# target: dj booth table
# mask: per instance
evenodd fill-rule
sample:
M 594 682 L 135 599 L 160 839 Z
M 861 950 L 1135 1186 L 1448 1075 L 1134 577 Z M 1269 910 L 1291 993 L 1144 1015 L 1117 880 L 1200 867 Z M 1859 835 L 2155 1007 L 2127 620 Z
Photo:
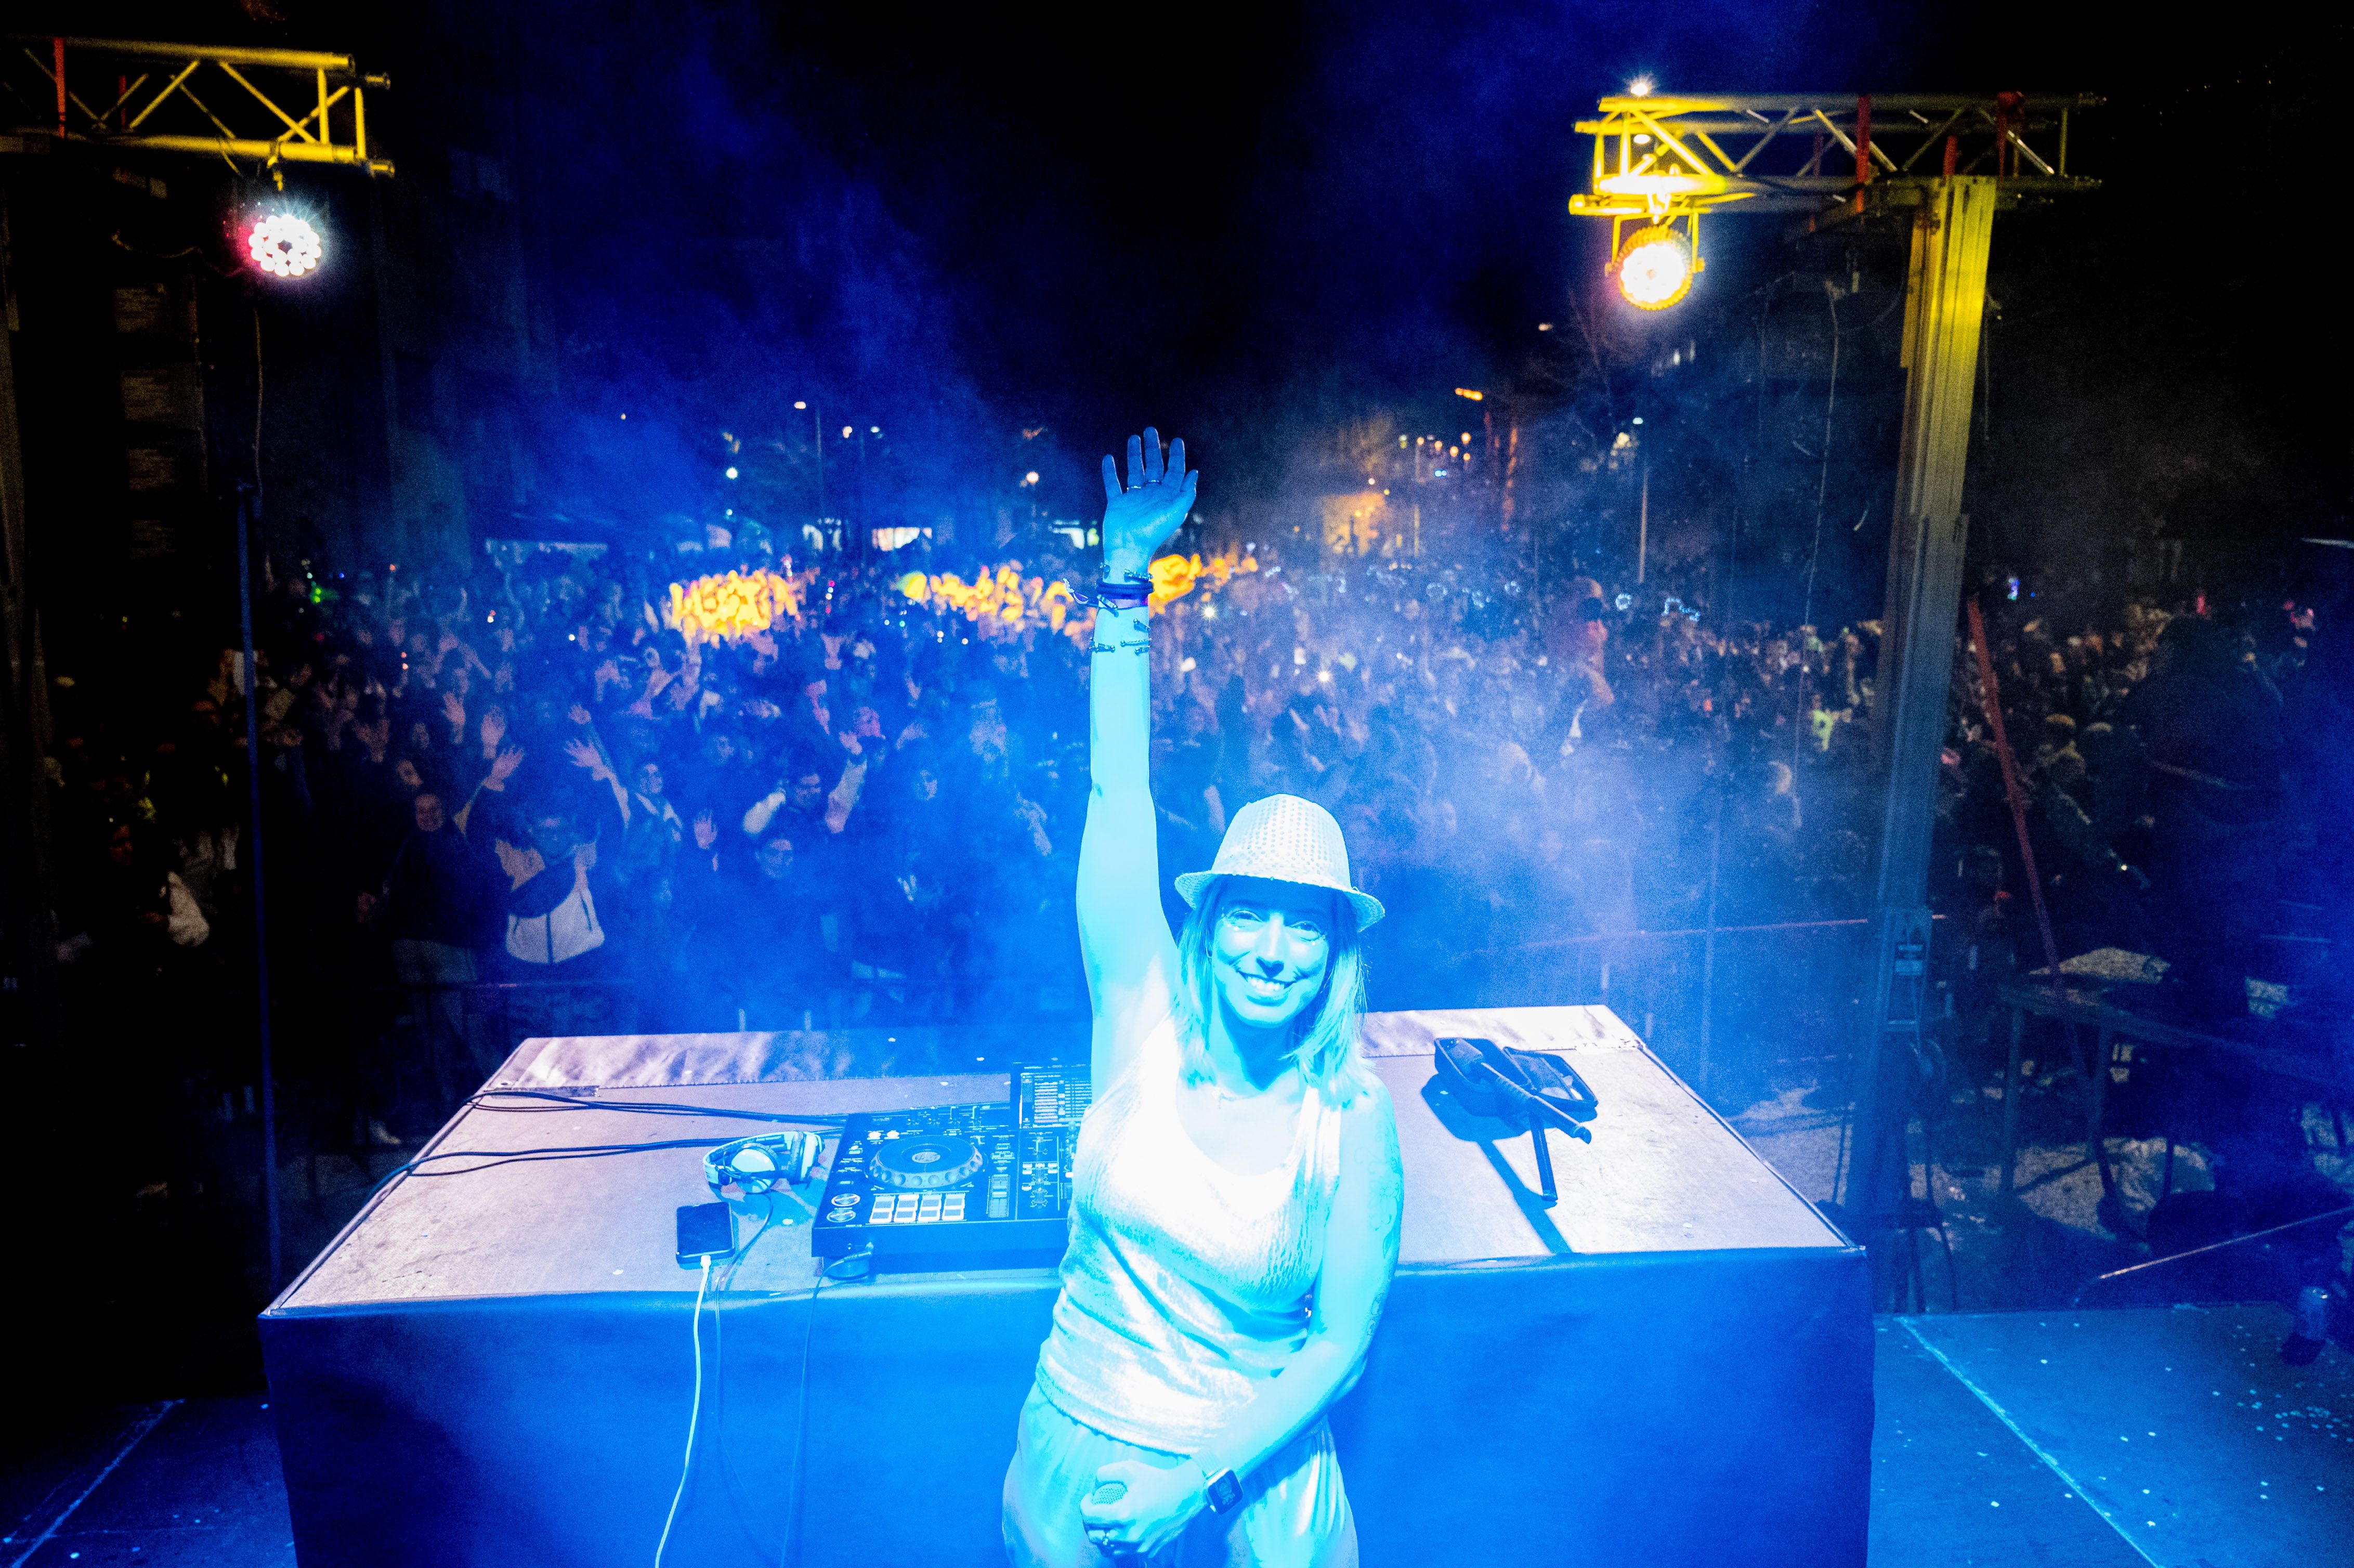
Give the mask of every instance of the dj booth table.
M 1872 1418 L 1870 1297 L 1863 1257 L 1699 1101 L 1604 1007 L 1374 1014 L 1366 1050 L 1395 1104 L 1406 1180 L 1401 1264 L 1363 1378 L 1332 1418 L 1367 1568 L 1500 1561 L 1825 1566 L 1864 1563 Z M 651 1561 L 679 1474 L 696 1372 L 688 1321 L 697 1279 L 673 1261 L 673 1209 L 707 1199 L 696 1149 L 515 1162 L 388 1185 L 265 1313 L 260 1327 L 302 1564 L 640 1565 Z M 773 1228 L 705 1309 L 700 1426 L 692 1477 L 666 1555 L 672 1564 L 1000 1563 L 998 1490 L 1057 1287 L 1044 1268 L 896 1275 L 820 1286 L 806 1223 Z M 491 1086 L 567 1090 L 584 1103 L 522 1116 L 470 1108 L 440 1132 L 431 1150 L 515 1150 L 748 1133 L 745 1121 L 619 1115 L 599 1107 L 631 1099 L 816 1115 L 1002 1099 L 1005 1074 L 939 1075 L 940 1038 L 913 1055 L 880 1032 L 849 1050 L 844 1036 L 743 1034 L 529 1040 Z M 1433 1085 L 1432 1039 L 1463 1033 L 1565 1054 L 1600 1097 L 1590 1146 L 1549 1133 L 1561 1200 L 1540 1204 L 1531 1140 L 1470 1119 Z M 845 1065 L 886 1072 L 920 1060 L 929 1075 L 840 1076 Z

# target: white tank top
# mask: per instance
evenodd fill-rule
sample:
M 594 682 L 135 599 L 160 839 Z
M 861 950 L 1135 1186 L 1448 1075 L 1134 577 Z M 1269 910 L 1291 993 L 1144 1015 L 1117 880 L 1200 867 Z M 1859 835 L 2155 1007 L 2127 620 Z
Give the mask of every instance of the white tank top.
M 1129 1069 L 1086 1113 L 1076 1150 L 1071 1226 L 1052 1330 L 1041 1351 L 1036 1381 L 1048 1400 L 1073 1418 L 1124 1443 L 1186 1454 L 1206 1444 L 1304 1342 L 1339 1165 L 1340 1112 L 1308 1087 L 1288 1157 L 1272 1171 L 1248 1175 L 1229 1172 L 1199 1149 L 1178 1118 L 1180 1050 L 1173 1026 L 1152 1031 Z

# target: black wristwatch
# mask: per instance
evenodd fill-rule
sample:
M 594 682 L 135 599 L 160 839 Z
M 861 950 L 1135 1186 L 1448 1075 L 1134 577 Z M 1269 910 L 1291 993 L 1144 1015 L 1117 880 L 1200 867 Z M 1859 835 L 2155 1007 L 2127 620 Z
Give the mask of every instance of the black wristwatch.
M 1214 1512 L 1224 1514 L 1234 1510 L 1242 1502 L 1242 1491 L 1237 1478 L 1230 1468 L 1225 1468 L 1207 1479 L 1204 1489 L 1208 1506 Z

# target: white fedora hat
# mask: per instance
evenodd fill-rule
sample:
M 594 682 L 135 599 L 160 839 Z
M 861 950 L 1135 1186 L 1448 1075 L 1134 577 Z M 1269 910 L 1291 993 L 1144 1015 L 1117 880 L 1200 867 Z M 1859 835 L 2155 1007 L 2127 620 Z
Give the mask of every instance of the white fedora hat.
M 1173 881 L 1178 894 L 1192 907 L 1214 876 L 1258 877 L 1326 889 L 1345 897 L 1354 909 L 1361 931 L 1382 919 L 1385 912 L 1381 902 L 1352 885 L 1347 852 L 1340 825 L 1326 809 L 1300 797 L 1279 793 L 1250 802 L 1239 810 L 1229 824 L 1211 870 L 1180 874 Z

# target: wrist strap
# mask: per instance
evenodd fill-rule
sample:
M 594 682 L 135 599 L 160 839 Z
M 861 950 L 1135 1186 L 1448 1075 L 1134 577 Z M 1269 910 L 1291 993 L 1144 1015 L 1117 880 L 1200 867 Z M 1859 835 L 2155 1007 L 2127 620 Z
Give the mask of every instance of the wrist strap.
M 1204 1498 L 1208 1507 L 1213 1512 L 1223 1514 L 1232 1511 L 1243 1500 L 1239 1482 L 1231 1468 L 1222 1468 L 1214 1476 L 1206 1476 L 1206 1467 L 1197 1458 L 1193 1461 L 1197 1470 L 1205 1474 Z
M 1149 577 L 1141 579 L 1119 580 L 1106 577 L 1100 580 L 1093 602 L 1097 608 L 1118 609 L 1140 608 L 1147 604 L 1153 586 Z

